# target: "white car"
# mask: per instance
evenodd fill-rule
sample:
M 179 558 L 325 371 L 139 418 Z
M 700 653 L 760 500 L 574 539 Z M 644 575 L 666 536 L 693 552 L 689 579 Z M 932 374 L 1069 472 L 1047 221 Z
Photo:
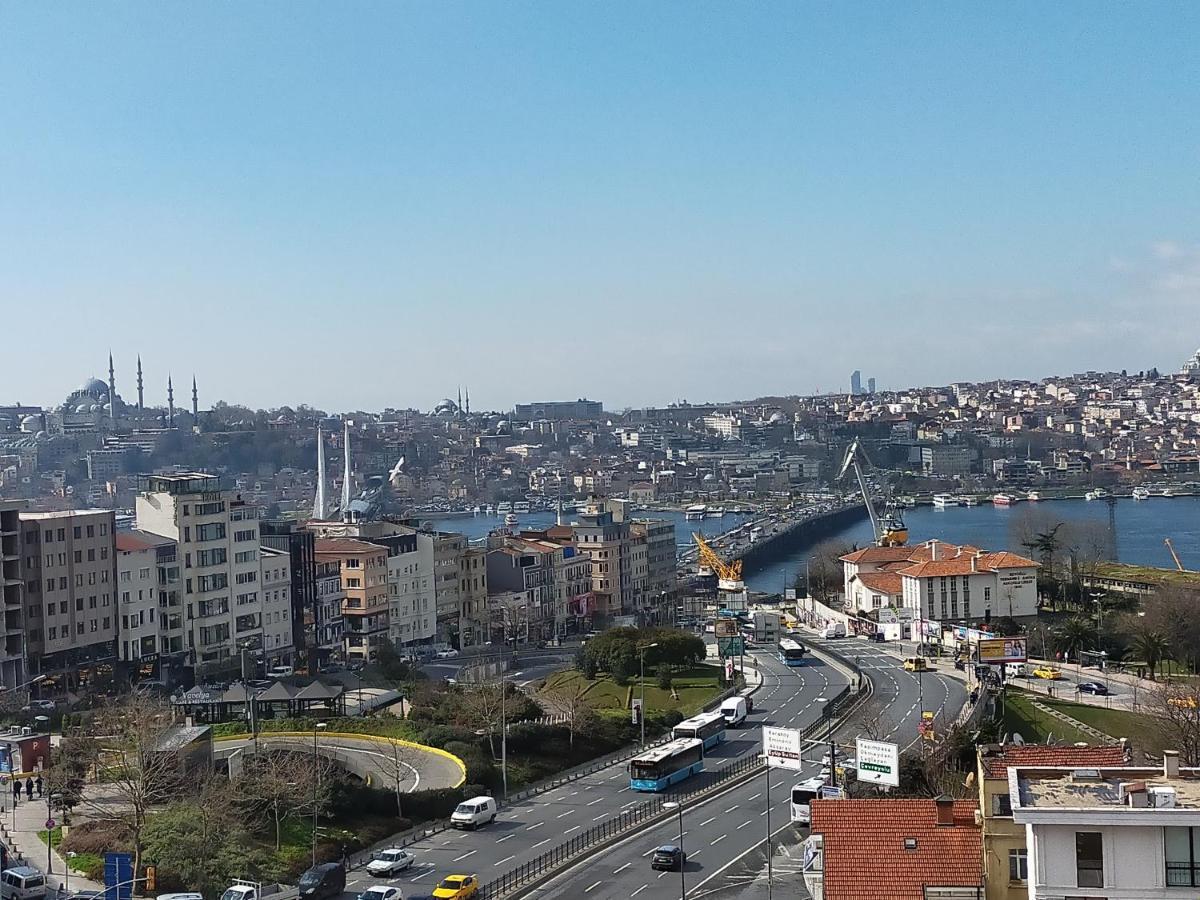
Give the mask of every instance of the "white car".
M 411 867 L 415 859 L 415 855 L 406 849 L 390 848 L 375 853 L 373 858 L 366 866 L 367 874 L 374 876 L 392 876 Z M 372 898 L 372 900 L 386 900 L 386 898 Z
M 358 894 L 356 900 L 403 900 L 402 894 L 400 888 L 384 885 L 373 885 L 368 887 Z
M 452 658 L 458 655 L 458 650 L 452 649 L 445 649 L 437 651 L 436 658 L 441 659 L 445 659 Z

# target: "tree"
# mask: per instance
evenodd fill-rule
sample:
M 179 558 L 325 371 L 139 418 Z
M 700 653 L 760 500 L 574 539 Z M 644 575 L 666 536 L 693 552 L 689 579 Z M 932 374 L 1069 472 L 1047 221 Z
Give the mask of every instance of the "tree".
M 482 732 L 486 735 L 493 760 L 497 758 L 494 736 L 500 727 L 503 710 L 503 692 L 508 683 L 486 682 L 463 687 L 460 692 L 458 707 L 460 720 L 460 724 Z
M 1143 602 L 1145 626 L 1164 637 L 1170 648 L 1170 656 L 1194 669 L 1197 661 L 1200 657 L 1200 595 L 1172 586 L 1162 586 Z
M 52 800 L 52 805 L 62 813 L 64 821 L 69 821 L 70 813 L 82 801 L 88 775 L 97 757 L 98 748 L 95 739 L 88 735 L 74 734 L 65 737 L 51 757 L 51 765 L 45 775 L 45 789 Z
M 587 730 L 595 723 L 596 715 L 585 697 L 591 685 L 576 679 L 571 679 L 560 683 L 543 694 L 550 707 L 555 711 L 565 716 L 569 734 L 569 745 L 573 749 L 576 734 Z
M 1170 642 L 1161 634 L 1148 624 L 1139 620 L 1136 627 L 1132 634 L 1131 651 L 1144 662 L 1148 670 L 1150 680 L 1155 680 L 1156 669 L 1161 661 L 1168 657 L 1170 653 Z
M 391 751 L 379 758 L 379 764 L 393 788 L 395 797 L 397 818 L 403 818 L 403 807 L 402 803 L 403 793 L 402 786 L 415 770 L 411 763 L 407 759 L 407 753 L 405 747 L 397 741 L 389 741 Z
M 1151 693 L 1149 708 L 1161 745 L 1179 751 L 1181 764 L 1188 766 L 1200 766 L 1200 688 L 1176 682 L 1172 684 L 1162 683 Z
M 321 762 L 315 762 L 308 753 L 279 752 L 262 752 L 249 757 L 235 785 L 239 804 L 251 814 L 266 817 L 273 826 L 276 851 L 281 847 L 282 827 L 284 822 L 305 812 L 312 816 L 315 801 L 318 814 L 328 801 L 327 792 L 332 778 L 321 778 Z
M 1061 623 L 1054 632 L 1057 646 L 1064 653 L 1064 660 L 1073 656 L 1077 657 L 1080 651 L 1089 647 L 1094 643 L 1095 629 L 1092 623 L 1083 618 L 1076 616 Z
M 249 850 L 253 843 L 245 833 L 242 816 L 238 814 L 229 783 L 225 778 L 215 777 L 202 783 L 194 796 L 171 803 L 151 817 L 144 831 L 145 859 L 160 868 L 159 880 L 198 891 L 207 896 L 215 896 L 235 877 L 244 877 L 255 869 Z

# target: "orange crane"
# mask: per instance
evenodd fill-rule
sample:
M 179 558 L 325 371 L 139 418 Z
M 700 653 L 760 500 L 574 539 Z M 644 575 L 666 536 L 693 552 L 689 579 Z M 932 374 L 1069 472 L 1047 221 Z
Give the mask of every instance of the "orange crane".
M 1172 542 L 1171 538 L 1167 537 L 1164 541 L 1174 561 L 1176 566 L 1179 571 L 1186 571 L 1180 560 Z
M 720 581 L 732 584 L 740 583 L 742 579 L 742 559 L 737 559 L 727 564 L 712 548 L 704 539 L 700 533 L 693 533 L 693 537 L 698 549 L 698 562 L 716 573 Z

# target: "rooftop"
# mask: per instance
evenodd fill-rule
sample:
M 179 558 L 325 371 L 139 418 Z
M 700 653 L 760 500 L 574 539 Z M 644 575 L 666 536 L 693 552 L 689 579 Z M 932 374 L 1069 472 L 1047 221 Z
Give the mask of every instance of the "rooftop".
M 993 779 L 1006 779 L 1009 766 L 1024 767 L 1103 767 L 1122 766 L 1125 762 L 1125 751 L 1118 745 L 1088 746 L 1050 746 L 1030 744 L 1016 745 L 1011 744 L 1000 747 L 993 745 L 980 748 L 979 757 L 985 777 Z
M 112 509 L 87 508 L 85 509 L 57 510 L 58 511 L 28 512 L 22 511 L 20 515 L 21 520 L 32 521 L 39 520 L 62 519 L 85 516 L 106 515 L 113 515 Z
M 1139 582 L 1152 585 L 1171 584 L 1200 588 L 1200 571 L 1181 571 L 1174 569 L 1113 563 L 1098 563 L 1093 566 L 1088 574 L 1092 578 Z
M 1012 803 L 1015 817 L 1019 810 L 1076 810 L 1144 812 L 1148 807 L 1156 813 L 1166 811 L 1168 807 L 1130 802 L 1130 786 L 1141 787 L 1140 794 L 1161 792 L 1171 795 L 1170 809 L 1194 812 L 1200 811 L 1200 769 L 1178 769 L 1177 773 L 1167 776 L 1162 768 L 1138 767 L 1110 768 L 1047 768 L 1010 766 L 1008 773 L 1011 797 L 1020 801 Z
M 118 532 L 115 536 L 115 544 L 118 551 L 136 551 L 156 548 L 160 546 L 171 545 L 176 543 L 173 539 L 146 531 L 134 529 L 127 532 Z
M 317 538 L 314 548 L 316 553 L 337 554 L 349 554 L 374 553 L 386 555 L 388 549 L 381 545 L 353 538 Z

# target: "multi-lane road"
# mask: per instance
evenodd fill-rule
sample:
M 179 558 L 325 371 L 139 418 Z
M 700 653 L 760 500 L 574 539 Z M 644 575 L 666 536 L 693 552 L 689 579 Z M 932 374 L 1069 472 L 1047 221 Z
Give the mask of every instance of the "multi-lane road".
M 443 832 L 411 845 L 418 864 L 391 883 L 368 878 L 361 869 L 350 874 L 347 892 L 354 894 L 377 882 L 399 885 L 407 897 L 425 895 L 448 873 L 476 874 L 482 882 L 490 881 L 575 835 L 637 805 L 646 797 L 629 789 L 626 762 L 617 764 L 514 805 L 502 807 L 496 822 L 475 832 Z M 756 778 L 685 809 L 682 836 L 689 858 L 685 876 L 690 897 L 756 884 L 758 868 L 763 868 L 767 813 L 765 776 Z M 848 682 L 841 670 L 811 656 L 802 667 L 785 668 L 770 651 L 754 654 L 763 680 L 745 728 L 729 731 L 729 739 L 714 752 L 718 763 L 760 753 L 760 728 L 764 725 L 804 728 L 819 719 L 825 699 L 835 696 Z M 919 676 L 901 671 L 899 658 L 878 645 L 844 640 L 833 642 L 844 655 L 858 658 L 859 666 L 874 680 L 876 700 L 872 705 L 876 733 L 903 746 L 916 740 L 921 707 L 952 717 L 966 698 L 962 683 L 934 672 Z M 557 898 L 636 896 L 646 899 L 675 897 L 679 891 L 679 872 L 663 875 L 650 871 L 648 854 L 655 846 L 681 839 L 677 822 L 672 818 L 592 856 L 537 889 L 536 894 Z M 810 762 L 803 773 L 772 771 L 770 817 L 781 873 L 793 863 L 783 856 L 798 836 L 789 822 L 789 791 L 793 783 L 816 772 L 818 766 Z M 855 735 L 844 729 L 837 734 L 838 741 L 852 741 Z M 814 638 L 805 640 L 819 647 L 824 642 Z

